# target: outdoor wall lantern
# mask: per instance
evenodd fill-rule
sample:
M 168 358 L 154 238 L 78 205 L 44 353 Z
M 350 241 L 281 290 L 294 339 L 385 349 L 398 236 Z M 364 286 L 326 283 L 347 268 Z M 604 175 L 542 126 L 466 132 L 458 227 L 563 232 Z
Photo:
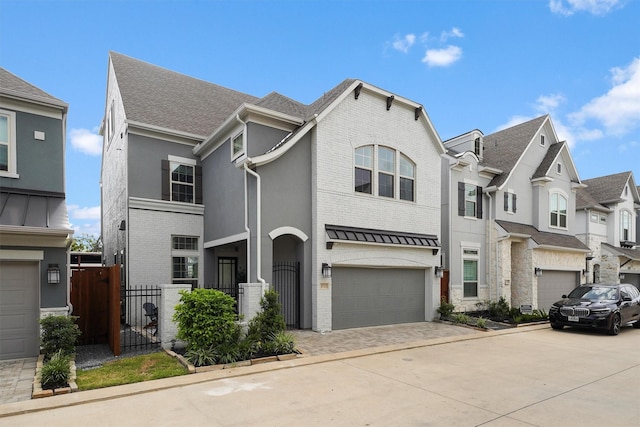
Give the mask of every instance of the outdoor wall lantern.
M 434 273 L 436 278 L 441 278 L 443 277 L 443 273 L 444 269 L 442 266 L 437 266 L 435 267 L 434 268 Z
M 59 284 L 60 282 L 60 272 L 59 265 L 57 264 L 49 264 L 48 267 L 47 271 L 47 275 L 48 283 L 51 284 Z
M 439 250 L 438 248 L 434 248 L 433 250 L 432 248 L 432 253 L 434 256 L 438 254 Z
M 331 278 L 331 266 L 328 266 L 330 265 L 326 263 L 322 263 L 322 274 L 323 278 Z
M 534 268 L 534 273 L 536 277 L 538 277 L 542 276 L 542 269 L 541 269 L 537 267 Z

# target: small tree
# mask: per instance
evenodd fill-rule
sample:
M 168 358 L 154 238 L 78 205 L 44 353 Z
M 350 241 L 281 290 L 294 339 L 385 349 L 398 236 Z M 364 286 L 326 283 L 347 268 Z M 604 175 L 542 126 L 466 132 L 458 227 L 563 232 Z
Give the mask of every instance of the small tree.
M 273 339 L 273 337 L 279 333 L 284 331 L 286 327 L 281 305 L 278 299 L 278 293 L 273 290 L 267 290 L 261 300 L 261 305 L 262 311 L 257 314 L 249 323 L 248 330 L 248 338 L 253 341 L 260 342 L 267 342 Z
M 173 320 L 178 323 L 178 338 L 187 341 L 189 349 L 207 349 L 238 342 L 241 335 L 240 327 L 237 323 L 238 317 L 235 311 L 236 302 L 234 298 L 218 290 L 197 288 L 191 291 L 181 291 L 180 303 L 176 307 Z
M 74 237 L 71 244 L 70 250 L 73 252 L 101 252 L 102 248 L 102 243 L 100 239 L 92 235 L 87 234 L 83 234 L 78 237 Z

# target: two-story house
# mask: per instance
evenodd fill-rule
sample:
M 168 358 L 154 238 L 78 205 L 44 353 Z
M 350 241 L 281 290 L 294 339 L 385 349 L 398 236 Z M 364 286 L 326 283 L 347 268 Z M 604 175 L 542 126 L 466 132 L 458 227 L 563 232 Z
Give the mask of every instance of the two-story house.
M 575 237 L 576 222 L 575 217 L 576 191 L 583 187 L 566 143 L 558 140 L 550 117 L 546 115 L 486 136 L 477 129 L 443 142 L 449 153 L 443 160 L 443 202 L 442 215 L 444 252 L 448 256 L 444 263 L 448 278 L 449 300 L 460 310 L 474 310 L 477 304 L 486 301 L 496 301 L 502 297 L 513 307 L 527 306 L 547 310 L 554 301 L 581 282 L 586 257 L 591 250 Z
M 39 318 L 49 314 L 67 314 L 69 310 L 69 286 L 68 251 L 73 233 L 69 223 L 65 199 L 65 144 L 67 104 L 0 67 L 0 360 L 37 356 L 40 342 Z
M 616 174 L 594 178 L 582 181 L 588 187 L 578 190 L 576 220 L 578 227 L 576 233 L 577 237 L 591 248 L 592 254 L 588 264 L 589 280 L 593 282 L 618 282 L 631 283 L 640 288 L 640 248 L 638 244 L 638 210 L 640 206 L 640 196 L 632 172 L 623 172 Z
M 422 105 L 358 80 L 345 80 L 308 106 L 274 92 L 260 99 L 185 76 L 111 52 L 104 126 L 105 141 L 102 178 L 104 246 L 108 264 L 123 261 L 129 285 L 174 282 L 191 278 L 194 286 L 242 282 L 270 284 L 281 294 L 288 326 L 321 330 L 431 320 L 439 303 L 440 227 L 440 157 L 445 150 Z M 188 122 L 198 129 L 181 127 Z

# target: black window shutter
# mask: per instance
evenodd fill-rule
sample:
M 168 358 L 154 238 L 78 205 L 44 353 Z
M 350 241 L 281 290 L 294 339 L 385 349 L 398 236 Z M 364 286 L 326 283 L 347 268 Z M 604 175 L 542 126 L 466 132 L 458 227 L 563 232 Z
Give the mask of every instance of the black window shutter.
M 202 179 L 202 167 L 200 166 L 195 166 L 195 203 L 198 204 L 202 204 L 203 202 Z
M 162 200 L 170 201 L 170 173 L 169 160 L 161 160 L 162 170 L 162 186 L 161 184 L 162 192 Z
M 513 194 L 513 213 L 516 213 L 516 202 L 517 198 L 516 194 Z
M 504 194 L 504 211 L 508 211 L 508 204 L 509 194 L 510 193 L 506 192 Z
M 458 215 L 460 216 L 464 216 L 465 214 L 465 186 L 464 182 L 458 182 Z
M 483 214 L 482 209 L 482 204 L 483 196 L 482 187 L 478 186 L 477 185 L 476 192 L 477 200 L 476 213 L 476 217 L 480 219 L 482 219 Z

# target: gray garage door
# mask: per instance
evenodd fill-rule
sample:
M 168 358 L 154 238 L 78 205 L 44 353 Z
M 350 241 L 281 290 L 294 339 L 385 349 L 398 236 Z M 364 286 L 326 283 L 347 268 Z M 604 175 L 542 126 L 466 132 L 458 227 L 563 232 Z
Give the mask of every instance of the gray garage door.
M 28 262 L 13 262 L 1 261 L 0 266 L 0 360 L 5 360 L 36 356 L 39 352 L 39 303 L 38 280 L 39 268 L 38 263 Z
M 332 272 L 332 328 L 336 330 L 350 328 L 425 321 L 425 270 L 403 269 L 387 269 L 347 268 L 333 267 Z
M 542 275 L 538 279 L 538 308 L 548 312 L 552 304 L 561 298 L 563 294 L 567 294 L 577 286 L 579 285 L 577 272 L 565 271 L 543 270 Z
M 625 275 L 624 279 L 620 279 L 621 283 L 625 283 L 632 284 L 638 288 L 639 290 L 640 288 L 640 274 L 630 273 L 625 273 Z

